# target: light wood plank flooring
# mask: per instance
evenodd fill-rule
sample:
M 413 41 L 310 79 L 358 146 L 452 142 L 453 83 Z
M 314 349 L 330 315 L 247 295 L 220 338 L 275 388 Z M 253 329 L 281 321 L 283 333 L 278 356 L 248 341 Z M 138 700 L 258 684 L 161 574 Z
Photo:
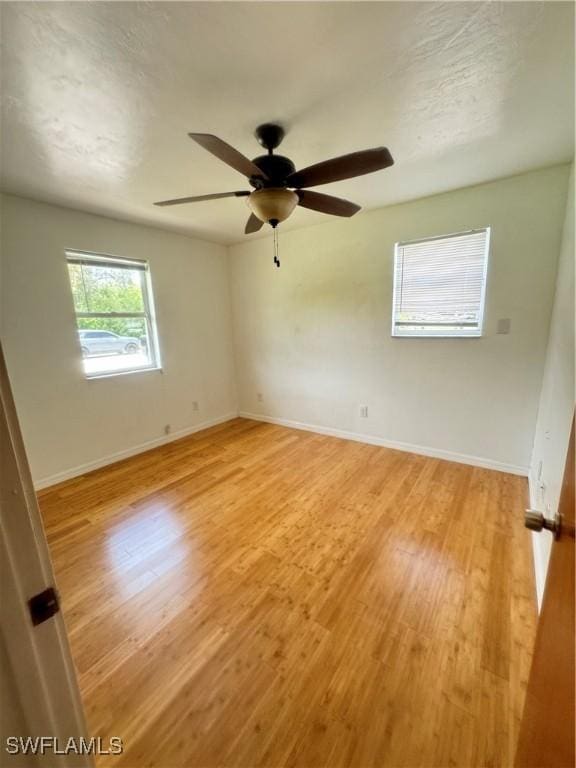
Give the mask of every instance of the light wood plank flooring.
M 522 524 L 527 480 L 510 475 L 262 423 L 238 419 L 62 484 L 39 494 L 90 729 L 93 735 L 122 737 L 126 749 L 121 757 L 101 759 L 105 766 L 262 767 L 377 767 L 512 766 L 534 636 L 536 619 L 529 536 Z

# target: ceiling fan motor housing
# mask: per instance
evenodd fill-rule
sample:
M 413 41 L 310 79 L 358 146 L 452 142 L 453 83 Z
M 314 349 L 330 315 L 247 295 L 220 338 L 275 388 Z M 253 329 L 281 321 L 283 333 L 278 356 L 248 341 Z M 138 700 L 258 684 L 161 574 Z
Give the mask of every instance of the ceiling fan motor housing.
M 286 180 L 295 170 L 294 164 L 289 158 L 279 155 L 270 155 L 257 156 L 252 162 L 266 174 L 266 179 L 256 176 L 252 176 L 249 180 L 251 185 L 257 189 L 269 187 L 277 187 L 286 186 Z
M 249 178 L 250 183 L 255 189 L 247 199 L 247 203 L 254 215 L 264 223 L 269 223 L 275 227 L 290 216 L 299 201 L 298 195 L 287 188 L 287 178 L 296 171 L 292 161 L 287 157 L 273 154 L 273 150 L 280 144 L 285 134 L 284 130 L 280 125 L 268 123 L 258 126 L 255 132 L 256 137 L 259 143 L 268 150 L 268 154 L 257 157 L 252 161 L 258 168 L 262 170 L 263 176 L 255 175 Z

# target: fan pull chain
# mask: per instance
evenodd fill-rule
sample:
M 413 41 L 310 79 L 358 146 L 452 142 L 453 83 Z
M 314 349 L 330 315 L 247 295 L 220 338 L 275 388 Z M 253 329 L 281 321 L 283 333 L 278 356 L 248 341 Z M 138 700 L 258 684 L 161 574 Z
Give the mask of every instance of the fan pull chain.
M 274 243 L 274 262 L 277 268 L 281 267 L 280 266 L 279 256 L 278 233 L 277 227 L 274 227 L 273 231 Z

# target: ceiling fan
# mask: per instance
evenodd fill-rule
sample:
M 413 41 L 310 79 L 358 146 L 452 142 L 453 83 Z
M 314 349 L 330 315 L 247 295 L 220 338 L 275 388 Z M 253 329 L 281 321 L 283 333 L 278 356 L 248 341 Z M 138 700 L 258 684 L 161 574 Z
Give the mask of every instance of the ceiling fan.
M 245 234 L 256 232 L 267 222 L 275 229 L 278 223 L 288 218 L 297 205 L 324 213 L 348 218 L 360 210 L 360 206 L 343 199 L 311 191 L 306 188 L 359 176 L 381 170 L 393 165 L 393 159 L 388 149 L 381 147 L 352 153 L 328 160 L 297 171 L 289 158 L 272 153 L 279 146 L 286 133 L 280 125 L 268 123 L 258 126 L 255 132 L 256 139 L 269 153 L 250 160 L 224 141 L 213 135 L 197 133 L 188 134 L 195 142 L 246 177 L 254 191 L 240 191 L 211 194 L 160 201 L 156 206 L 168 206 L 231 197 L 245 197 L 252 212 L 245 227 Z

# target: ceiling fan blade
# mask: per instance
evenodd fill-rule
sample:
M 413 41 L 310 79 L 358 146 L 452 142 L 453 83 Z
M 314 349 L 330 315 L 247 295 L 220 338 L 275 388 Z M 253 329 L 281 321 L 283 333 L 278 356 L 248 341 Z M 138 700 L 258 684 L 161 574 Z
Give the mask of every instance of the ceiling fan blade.
M 305 168 L 290 175 L 287 180 L 288 186 L 297 188 L 314 186 L 351 178 L 378 171 L 393 165 L 394 161 L 388 149 L 381 147 L 353 153 L 328 160 Z
M 299 198 L 299 205 L 303 207 L 324 213 L 337 216 L 348 217 L 352 216 L 360 210 L 361 206 L 343 199 L 328 195 L 314 192 L 307 190 L 297 190 L 297 194 Z
M 250 191 L 239 191 L 235 192 L 219 193 L 173 199 L 156 202 L 153 205 L 160 206 L 166 206 L 177 205 L 187 203 L 197 202 L 230 197 L 241 197 L 250 195 Z
M 233 168 L 248 178 L 252 176 L 260 176 L 267 180 L 266 174 L 251 161 L 227 143 L 215 136 L 210 134 L 192 133 L 187 134 L 202 147 Z
M 259 219 L 253 214 L 251 214 L 247 222 L 245 229 L 245 234 L 250 234 L 259 231 L 262 227 L 264 222 Z

